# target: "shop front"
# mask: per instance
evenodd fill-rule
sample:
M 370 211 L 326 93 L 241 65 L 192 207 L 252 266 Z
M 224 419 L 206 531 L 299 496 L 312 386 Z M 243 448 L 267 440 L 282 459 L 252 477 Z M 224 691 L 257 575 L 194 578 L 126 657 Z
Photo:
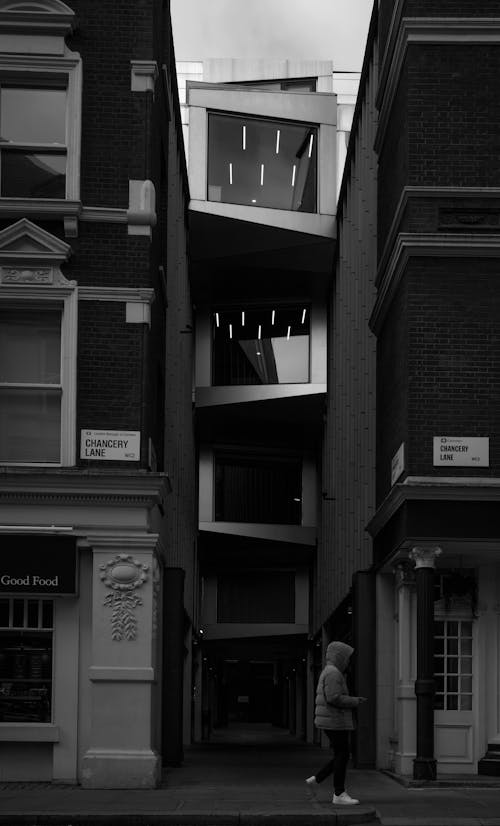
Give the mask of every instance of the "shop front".
M 62 483 L 53 496 L 46 495 L 44 508 L 34 505 L 30 492 L 10 492 L 10 503 L 0 504 L 0 647 L 0 781 L 61 781 L 91 788 L 144 788 L 158 786 L 161 770 L 161 635 L 163 554 L 158 507 L 166 491 L 160 473 L 144 481 L 142 489 L 125 475 L 105 484 L 102 476 L 84 484 L 93 487 L 91 497 Z

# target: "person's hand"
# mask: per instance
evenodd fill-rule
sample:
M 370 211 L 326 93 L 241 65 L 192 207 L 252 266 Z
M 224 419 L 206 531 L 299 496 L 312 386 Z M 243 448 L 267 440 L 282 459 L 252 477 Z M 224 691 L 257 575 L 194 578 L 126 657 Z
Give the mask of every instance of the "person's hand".
M 367 701 L 367 698 L 365 697 L 358 697 L 359 704 L 363 703 Z

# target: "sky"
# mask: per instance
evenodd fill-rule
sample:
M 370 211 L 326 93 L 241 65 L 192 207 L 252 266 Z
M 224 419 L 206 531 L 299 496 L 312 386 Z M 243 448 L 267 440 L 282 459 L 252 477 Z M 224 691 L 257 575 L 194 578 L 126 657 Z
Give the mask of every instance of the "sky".
M 361 67 L 373 0 L 170 0 L 176 61 L 199 60 L 212 57 L 222 57 L 332 60 L 336 71 L 359 71 Z

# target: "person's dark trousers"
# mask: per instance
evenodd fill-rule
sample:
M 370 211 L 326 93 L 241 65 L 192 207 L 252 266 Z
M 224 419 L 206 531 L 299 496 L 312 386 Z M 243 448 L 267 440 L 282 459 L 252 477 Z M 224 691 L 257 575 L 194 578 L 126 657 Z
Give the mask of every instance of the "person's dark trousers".
M 350 754 L 349 743 L 349 738 L 350 732 L 341 730 L 323 730 L 329 740 L 333 753 L 333 758 L 324 765 L 315 775 L 317 783 L 321 783 L 328 776 L 333 773 L 333 784 L 334 792 L 337 796 L 345 790 L 345 779 L 347 766 Z

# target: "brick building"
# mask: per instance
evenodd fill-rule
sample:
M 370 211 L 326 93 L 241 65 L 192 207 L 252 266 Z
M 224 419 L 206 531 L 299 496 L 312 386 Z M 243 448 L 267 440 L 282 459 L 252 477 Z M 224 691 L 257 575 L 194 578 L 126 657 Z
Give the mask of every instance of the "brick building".
M 0 0 L 0 115 L 1 125 L 0 252 L 0 778 L 4 780 L 58 780 L 92 787 L 155 786 L 162 761 L 179 760 L 189 731 L 190 707 L 182 698 L 183 670 L 190 685 L 190 659 L 183 650 L 192 620 L 195 483 L 191 385 L 192 332 L 186 249 L 186 216 L 188 193 L 168 3 L 157 0 L 89 3 L 82 0 L 38 0 L 34 3 Z
M 326 536 L 339 549 L 333 561 L 324 553 L 324 570 L 335 576 L 334 610 L 322 624 L 329 635 L 353 638 L 359 653 L 356 672 L 358 690 L 372 699 L 361 717 L 357 761 L 425 779 L 441 774 L 499 773 L 500 723 L 498 712 L 498 527 L 495 520 L 500 479 L 497 377 L 500 292 L 495 276 L 499 258 L 498 69 L 500 58 L 500 20 L 496 2 L 381 1 L 374 10 L 338 212 L 338 251 L 332 305 L 334 316 L 332 351 L 340 346 L 345 367 L 329 375 L 330 439 L 341 462 L 326 475 L 332 500 L 329 530 L 323 519 Z M 347 310 L 354 334 L 351 340 L 342 334 L 342 309 Z M 338 430 L 340 401 L 352 424 Z M 351 362 L 359 366 L 354 377 L 344 380 Z

